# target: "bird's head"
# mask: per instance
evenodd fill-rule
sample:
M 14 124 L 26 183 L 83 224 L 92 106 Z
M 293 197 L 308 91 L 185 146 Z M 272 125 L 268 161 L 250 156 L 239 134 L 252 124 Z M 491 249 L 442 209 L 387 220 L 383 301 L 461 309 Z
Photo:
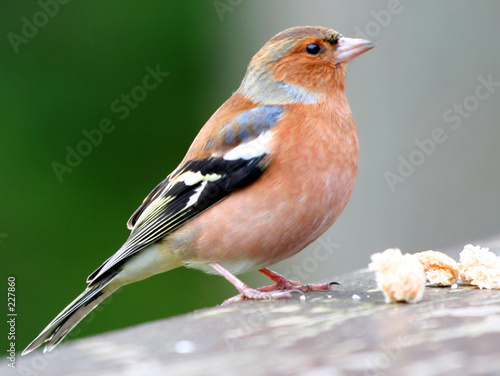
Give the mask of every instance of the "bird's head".
M 268 41 L 253 58 L 250 63 L 243 81 L 238 91 L 255 101 L 261 103 L 313 103 L 323 95 L 344 89 L 345 66 L 348 61 L 374 47 L 375 43 L 362 39 L 346 38 L 334 30 L 322 27 L 294 27 L 281 32 Z

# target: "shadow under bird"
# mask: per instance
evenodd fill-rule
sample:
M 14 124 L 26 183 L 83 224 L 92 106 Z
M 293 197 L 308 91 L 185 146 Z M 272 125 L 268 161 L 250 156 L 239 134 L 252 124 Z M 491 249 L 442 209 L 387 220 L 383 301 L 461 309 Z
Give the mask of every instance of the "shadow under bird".
M 57 316 L 24 350 L 23 356 L 48 341 L 43 351 L 51 351 L 95 307 L 122 286 L 183 266 L 221 275 L 235 286 L 240 293 L 224 303 L 231 303 L 246 299 L 289 298 L 293 291 L 329 290 L 331 284 L 305 285 L 288 279 L 266 268 L 297 253 L 320 236 L 334 223 L 345 207 L 353 189 L 358 163 L 358 140 L 354 121 L 345 94 L 345 69 L 348 61 L 374 47 L 374 43 L 360 39 L 347 38 L 335 31 L 324 27 L 295 27 L 281 32 L 268 41 L 251 60 L 240 87 L 213 115 L 200 131 L 178 167 L 152 191 L 128 221 L 130 235 L 121 248 L 88 277 L 86 289 Z M 257 269 L 276 283 L 253 290 L 234 275 Z

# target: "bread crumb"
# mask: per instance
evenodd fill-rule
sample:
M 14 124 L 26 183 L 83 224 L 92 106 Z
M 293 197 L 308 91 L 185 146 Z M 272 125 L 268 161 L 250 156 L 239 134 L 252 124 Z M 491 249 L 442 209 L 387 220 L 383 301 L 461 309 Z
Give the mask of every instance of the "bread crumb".
M 376 272 L 376 281 L 378 286 L 384 293 L 386 303 L 402 301 L 410 303 L 415 303 L 421 300 L 424 292 L 426 279 L 423 266 L 417 259 L 409 254 L 403 255 L 399 249 L 398 248 L 388 249 L 381 253 L 376 253 L 371 256 L 372 261 L 369 265 L 369 269 Z
M 500 258 L 494 253 L 489 251 L 489 248 L 483 248 L 479 246 L 474 246 L 470 244 L 465 246 L 463 250 L 460 254 L 460 261 L 458 265 L 460 273 L 460 279 L 465 283 L 478 286 L 481 289 L 500 289 Z
M 438 286 L 451 286 L 458 280 L 459 271 L 457 262 L 447 255 L 441 252 L 440 252 L 430 250 L 428 251 L 419 252 L 413 255 L 423 266 L 425 274 L 428 284 Z

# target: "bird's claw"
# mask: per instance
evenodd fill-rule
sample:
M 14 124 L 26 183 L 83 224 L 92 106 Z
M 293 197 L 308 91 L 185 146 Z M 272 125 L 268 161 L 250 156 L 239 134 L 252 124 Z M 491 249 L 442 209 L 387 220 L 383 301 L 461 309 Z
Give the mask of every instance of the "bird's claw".
M 278 290 L 262 291 L 259 289 L 252 289 L 250 288 L 235 296 L 224 301 L 221 305 L 227 305 L 238 302 L 244 300 L 267 300 L 276 299 L 291 298 L 294 292 L 298 293 L 303 294 L 303 292 L 299 290 L 295 289 L 291 290 Z

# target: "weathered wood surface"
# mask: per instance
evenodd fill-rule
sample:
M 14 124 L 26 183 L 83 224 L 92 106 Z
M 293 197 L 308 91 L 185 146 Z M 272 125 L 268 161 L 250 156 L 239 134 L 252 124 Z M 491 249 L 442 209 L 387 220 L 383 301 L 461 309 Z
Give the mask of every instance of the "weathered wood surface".
M 213 375 L 301 375 L 308 376 L 371 375 L 413 375 L 417 376 L 452 375 L 500 375 L 500 291 L 479 290 L 469 286 L 460 286 L 456 289 L 444 288 L 427 288 L 423 301 L 417 304 L 385 304 L 381 291 L 375 291 L 374 275 L 370 272 L 362 271 L 337 279 L 343 286 L 336 286 L 332 292 L 311 293 L 288 300 L 243 302 L 226 307 L 214 307 L 181 316 L 144 324 L 135 327 L 62 344 L 54 353 L 43 354 L 39 351 L 18 359 L 16 374 L 48 376 L 87 375 L 99 376 Z M 4 362 L 0 375 L 7 368 Z M 355 293 L 360 299 L 352 298 Z

